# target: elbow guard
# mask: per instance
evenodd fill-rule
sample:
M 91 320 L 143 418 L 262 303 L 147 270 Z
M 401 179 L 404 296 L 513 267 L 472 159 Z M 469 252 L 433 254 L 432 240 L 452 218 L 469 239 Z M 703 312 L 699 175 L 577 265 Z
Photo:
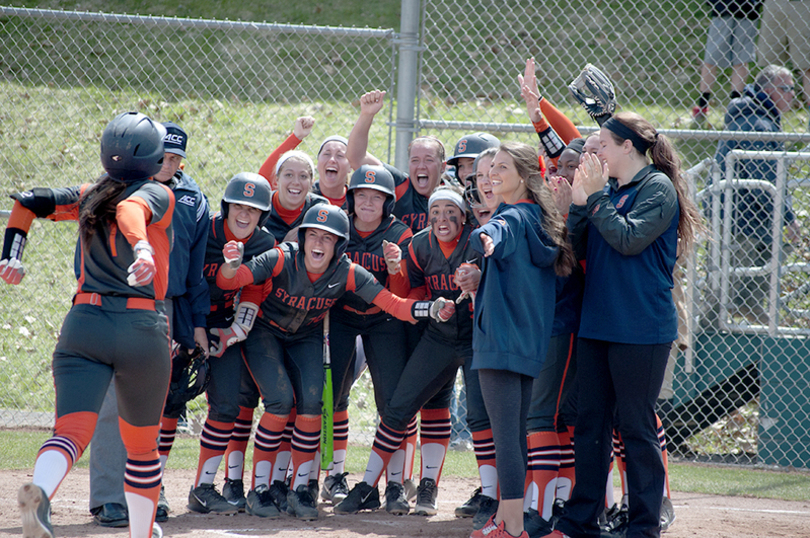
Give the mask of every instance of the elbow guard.
M 51 189 L 43 188 L 36 188 L 20 193 L 15 193 L 10 195 L 14 200 L 18 201 L 27 209 L 33 212 L 37 218 L 45 218 L 54 213 L 56 205 L 54 195 Z

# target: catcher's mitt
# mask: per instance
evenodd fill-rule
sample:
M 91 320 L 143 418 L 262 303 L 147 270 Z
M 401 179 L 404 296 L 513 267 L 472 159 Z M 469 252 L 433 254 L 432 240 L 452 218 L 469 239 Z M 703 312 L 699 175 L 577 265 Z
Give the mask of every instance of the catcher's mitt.
M 167 416 L 172 416 L 181 412 L 187 402 L 197 397 L 205 391 L 210 380 L 210 369 L 202 349 L 198 345 L 190 355 L 185 347 L 175 343 L 172 354 L 172 368 L 171 379 L 163 414 Z
M 599 118 L 606 120 L 615 112 L 616 102 L 614 87 L 611 81 L 601 70 L 589 63 L 585 67 L 580 74 L 569 86 L 572 95 L 586 110 L 591 117 L 595 119 Z

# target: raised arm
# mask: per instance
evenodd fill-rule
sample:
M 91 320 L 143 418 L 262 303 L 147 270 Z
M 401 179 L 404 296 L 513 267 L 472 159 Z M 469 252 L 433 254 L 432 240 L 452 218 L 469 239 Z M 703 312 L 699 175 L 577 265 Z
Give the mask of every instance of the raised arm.
M 348 139 L 347 158 L 352 169 L 357 170 L 361 166 L 366 164 L 371 165 L 381 166 L 382 162 L 368 152 L 369 132 L 375 116 L 383 107 L 384 103 L 385 91 L 374 90 L 366 93 L 360 99 L 360 103 L 361 111 L 357 121 L 353 127 Z

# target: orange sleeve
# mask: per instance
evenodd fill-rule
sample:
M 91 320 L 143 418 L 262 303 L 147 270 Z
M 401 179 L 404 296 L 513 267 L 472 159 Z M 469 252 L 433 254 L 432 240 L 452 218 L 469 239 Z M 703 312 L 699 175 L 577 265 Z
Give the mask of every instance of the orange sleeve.
M 411 313 L 412 305 L 417 301 L 410 299 L 404 299 L 392 294 L 389 290 L 383 289 L 374 299 L 372 303 L 388 313 L 403 321 L 413 322 L 417 321 L 413 317 Z
M 148 241 L 146 227 L 152 216 L 151 210 L 145 200 L 137 197 L 131 197 L 119 203 L 116 208 L 116 220 L 119 228 L 126 238 L 129 243 L 134 247 L 139 240 Z
M 19 201 L 15 201 L 12 211 L 7 224 L 7 228 L 15 228 L 27 233 L 30 229 L 31 224 L 36 217 L 34 212 L 24 207 Z
M 290 134 L 267 158 L 261 167 L 258 173 L 267 179 L 274 191 L 278 182 L 275 174 L 275 167 L 281 155 L 288 151 L 296 148 L 301 142 L 294 134 Z
M 227 290 L 237 289 L 254 283 L 253 273 L 244 265 L 240 265 L 235 276 L 230 279 L 225 278 L 222 273 L 221 267 L 217 274 L 216 280 L 216 284 L 220 289 Z
M 428 295 L 426 286 L 419 286 L 419 287 L 411 289 L 407 297 L 410 299 L 421 300 L 428 300 Z
M 547 118 L 548 122 L 565 144 L 569 144 L 573 139 L 582 137 L 579 131 L 571 120 L 544 98 L 542 98 L 539 104 L 542 115 Z
M 410 282 L 407 276 L 401 271 L 393 275 L 389 274 L 387 281 L 387 287 L 391 292 L 400 297 L 408 297 L 409 292 L 411 291 Z
M 251 302 L 260 306 L 264 299 L 269 295 L 272 290 L 272 280 L 268 280 L 262 285 L 248 285 L 243 288 L 241 293 L 240 300 L 242 302 Z

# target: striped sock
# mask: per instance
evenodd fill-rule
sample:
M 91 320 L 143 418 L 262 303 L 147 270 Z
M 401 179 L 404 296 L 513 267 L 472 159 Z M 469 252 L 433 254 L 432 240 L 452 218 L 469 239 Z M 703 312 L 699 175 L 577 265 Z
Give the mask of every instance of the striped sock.
M 178 418 L 161 417 L 158 441 L 159 458 L 161 463 L 162 468 L 164 468 L 175 440 L 178 420 Z
M 260 485 L 271 485 L 274 467 L 283 434 L 287 421 L 287 417 L 264 412 L 257 427 L 254 441 L 253 476 L 251 490 Z
M 614 429 L 613 432 L 613 442 L 614 452 L 616 460 L 616 464 L 621 480 L 622 496 L 627 495 L 626 472 L 626 458 L 625 447 L 618 430 Z
M 406 432 L 406 436 L 403 440 L 405 453 L 404 452 L 403 475 L 403 481 L 406 479 L 413 480 L 413 473 L 417 443 L 418 425 L 417 418 L 415 415 L 408 424 Z
M 209 417 L 204 424 L 200 440 L 200 452 L 198 462 L 198 470 L 195 482 L 195 488 L 203 483 L 210 484 L 214 483 L 216 473 L 225 452 L 233 430 L 233 423 L 220 422 L 211 420 Z
M 119 426 L 122 440 L 127 452 L 127 458 L 124 476 L 124 491 L 128 508 L 130 524 L 130 536 L 150 536 L 155 515 L 157 502 L 159 497 L 162 474 L 162 469 L 156 443 L 160 427 L 157 423 L 153 426 L 134 426 L 119 417 Z
M 669 482 L 668 463 L 668 456 L 666 435 L 660 418 L 656 414 L 657 428 L 657 433 L 662 452 L 662 456 L 665 472 L 665 489 L 664 494 L 667 498 L 671 498 L 671 494 Z
M 371 452 L 366 470 L 364 474 L 363 481 L 368 484 L 376 487 L 383 471 L 388 464 L 392 456 L 401 445 L 405 437 L 405 431 L 399 431 L 388 427 L 381 421 L 377 428 Z
M 298 415 L 295 422 L 295 426 L 292 441 L 292 455 L 293 477 L 292 488 L 294 492 L 301 485 L 307 485 L 310 477 L 310 472 L 314 459 L 316 453 L 320 445 L 321 415 L 314 415 L 310 416 Z
M 422 409 L 420 429 L 421 441 L 421 478 L 431 478 L 438 484 L 440 480 L 442 469 L 450 439 L 452 428 L 449 408 L 441 409 Z
M 334 413 L 333 442 L 333 467 L 329 474 L 332 475 L 337 475 L 344 472 L 347 451 L 349 430 L 349 419 L 348 410 L 338 411 Z
M 495 453 L 495 448 L 491 428 L 475 432 L 472 432 L 473 446 L 481 484 L 481 493 L 491 498 L 498 499 L 498 480 Z
M 252 427 L 253 415 L 253 408 L 240 407 L 240 411 L 233 428 L 231 436 L 225 454 L 225 459 L 227 463 L 226 478 L 233 480 L 242 480 L 243 476 L 244 468 L 245 455 L 250 437 Z
M 548 521 L 551 517 L 556 490 L 556 485 L 560 464 L 560 450 L 558 438 L 556 432 L 550 431 L 534 432 L 528 436 L 528 474 L 531 478 L 526 492 L 524 509 L 532 508 L 538 511 L 542 517 Z
M 297 412 L 294 407 L 289 415 L 281 438 L 281 442 L 276 459 L 271 482 L 278 481 L 285 481 L 290 473 L 291 449 L 292 439 Z
M 557 482 L 556 493 L 556 497 L 565 501 L 569 499 L 575 483 L 575 454 L 573 440 L 573 427 L 566 427 L 557 433 L 561 453 L 560 466 Z

